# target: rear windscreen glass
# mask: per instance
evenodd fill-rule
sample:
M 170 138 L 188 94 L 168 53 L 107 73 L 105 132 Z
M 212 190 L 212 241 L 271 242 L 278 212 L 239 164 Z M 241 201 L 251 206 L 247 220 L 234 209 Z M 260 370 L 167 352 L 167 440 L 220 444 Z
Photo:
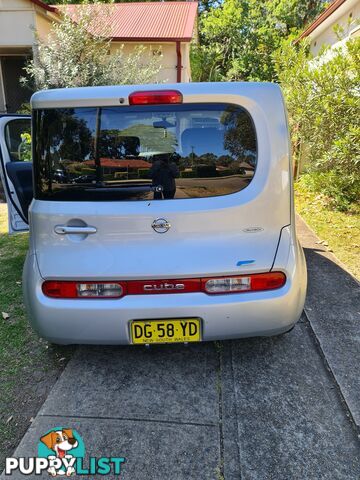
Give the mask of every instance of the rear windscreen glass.
M 35 197 L 40 199 L 65 200 L 158 200 L 178 198 L 196 198 L 223 195 L 240 191 L 248 185 L 254 174 L 257 159 L 256 135 L 252 120 L 247 111 L 237 106 L 222 104 L 182 104 L 178 105 L 92 108 L 71 108 L 38 110 L 34 112 L 34 143 Z

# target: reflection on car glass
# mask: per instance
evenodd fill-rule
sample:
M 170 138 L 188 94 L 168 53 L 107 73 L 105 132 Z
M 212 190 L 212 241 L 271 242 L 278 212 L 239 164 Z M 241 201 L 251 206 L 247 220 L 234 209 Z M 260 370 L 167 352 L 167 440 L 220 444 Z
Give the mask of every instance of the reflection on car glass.
M 144 199 L 164 200 L 176 198 L 196 198 L 234 193 L 246 187 L 254 176 L 257 160 L 256 132 L 249 114 L 240 107 L 221 104 L 174 104 L 171 111 L 162 106 L 83 108 L 40 110 L 35 113 L 35 128 L 38 142 L 36 149 L 40 165 L 36 172 L 36 194 L 41 198 L 89 200 L 96 198 L 100 200 L 139 200 Z
M 22 119 L 15 119 L 8 122 L 5 127 L 5 135 L 4 135 L 6 144 L 11 161 L 32 161 L 31 146 L 31 122 L 29 118 L 24 118 Z

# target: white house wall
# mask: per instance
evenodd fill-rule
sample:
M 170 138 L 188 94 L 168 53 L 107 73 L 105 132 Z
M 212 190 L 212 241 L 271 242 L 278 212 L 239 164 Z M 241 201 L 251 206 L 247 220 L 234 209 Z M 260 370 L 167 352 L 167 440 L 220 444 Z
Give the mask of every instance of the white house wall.
M 182 77 L 181 81 L 184 82 L 189 82 L 191 81 L 191 77 L 190 56 L 190 44 L 188 43 L 182 43 L 181 45 L 182 59 Z
M 27 9 L 21 10 L 17 8 L 7 9 L 7 5 L 3 6 L 3 1 L 0 5 L 0 48 L 9 47 L 30 47 L 33 43 L 33 31 L 35 24 L 35 11 L 32 9 Z
M 161 69 L 157 77 L 157 81 L 168 83 L 177 83 L 177 63 L 176 42 L 166 42 L 140 43 L 130 42 L 126 43 L 120 42 L 113 42 L 111 46 L 111 53 L 113 53 L 123 45 L 123 51 L 126 56 L 133 53 L 136 48 L 142 45 L 146 47 L 143 54 L 144 62 L 145 63 L 149 60 L 151 55 L 161 52 L 162 56 L 160 57 Z M 182 82 L 186 82 L 190 81 L 190 70 L 189 49 L 189 45 L 185 43 L 181 43 L 182 68 Z
M 321 24 L 309 35 L 311 42 L 310 50 L 313 55 L 317 55 L 322 47 L 325 45 L 335 45 L 339 40 L 334 30 L 335 25 L 338 25 L 345 30 L 343 34 L 346 38 L 353 30 L 355 30 L 360 20 L 360 0 L 352 0 L 346 3 L 336 11 Z M 354 36 L 359 34 L 359 29 L 353 33 Z

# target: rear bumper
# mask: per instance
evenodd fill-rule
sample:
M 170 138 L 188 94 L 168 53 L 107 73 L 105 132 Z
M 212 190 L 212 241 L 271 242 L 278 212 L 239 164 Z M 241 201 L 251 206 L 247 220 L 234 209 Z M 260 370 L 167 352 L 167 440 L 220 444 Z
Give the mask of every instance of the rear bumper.
M 38 269 L 35 255 L 28 255 L 24 268 L 23 279 L 25 303 L 31 325 L 41 336 L 55 343 L 66 344 L 131 344 L 129 323 L 136 319 L 152 319 L 198 317 L 202 319 L 202 339 L 206 341 L 244 337 L 276 335 L 290 329 L 300 317 L 304 305 L 306 286 L 306 271 L 303 256 L 300 252 L 296 262 L 290 262 L 291 268 L 286 270 L 287 280 L 285 286 L 278 290 L 213 296 L 202 293 L 127 296 L 121 299 L 98 300 L 94 299 L 52 299 L 43 295 L 41 288 L 43 280 Z

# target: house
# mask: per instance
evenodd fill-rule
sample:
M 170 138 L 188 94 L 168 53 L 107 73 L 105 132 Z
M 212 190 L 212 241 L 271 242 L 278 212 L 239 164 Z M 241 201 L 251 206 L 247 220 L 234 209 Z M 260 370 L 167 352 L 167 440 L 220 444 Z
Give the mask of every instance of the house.
M 191 81 L 190 60 L 190 42 L 196 38 L 197 2 L 193 1 L 121 3 L 106 6 L 109 10 L 108 24 L 109 37 L 111 41 L 111 52 L 123 45 L 125 55 L 130 52 L 139 45 L 143 45 L 147 47 L 145 54 L 160 55 L 161 69 L 156 80 L 171 83 Z M 40 0 L 0 0 L 0 113 L 15 112 L 25 102 L 29 99 L 31 92 L 20 86 L 19 78 L 24 75 L 23 68 L 28 58 L 32 56 L 34 40 L 35 29 L 42 39 L 50 33 L 53 22 L 60 22 L 64 7 L 74 18 L 78 8 L 84 8 L 80 5 L 56 6 L 47 5 Z
M 312 54 L 316 56 L 324 45 L 331 46 L 335 48 L 343 42 L 349 39 L 360 35 L 360 0 L 334 0 L 306 29 L 298 39 L 308 38 L 310 42 L 310 50 Z M 340 40 L 334 30 L 337 25 L 343 30 Z

